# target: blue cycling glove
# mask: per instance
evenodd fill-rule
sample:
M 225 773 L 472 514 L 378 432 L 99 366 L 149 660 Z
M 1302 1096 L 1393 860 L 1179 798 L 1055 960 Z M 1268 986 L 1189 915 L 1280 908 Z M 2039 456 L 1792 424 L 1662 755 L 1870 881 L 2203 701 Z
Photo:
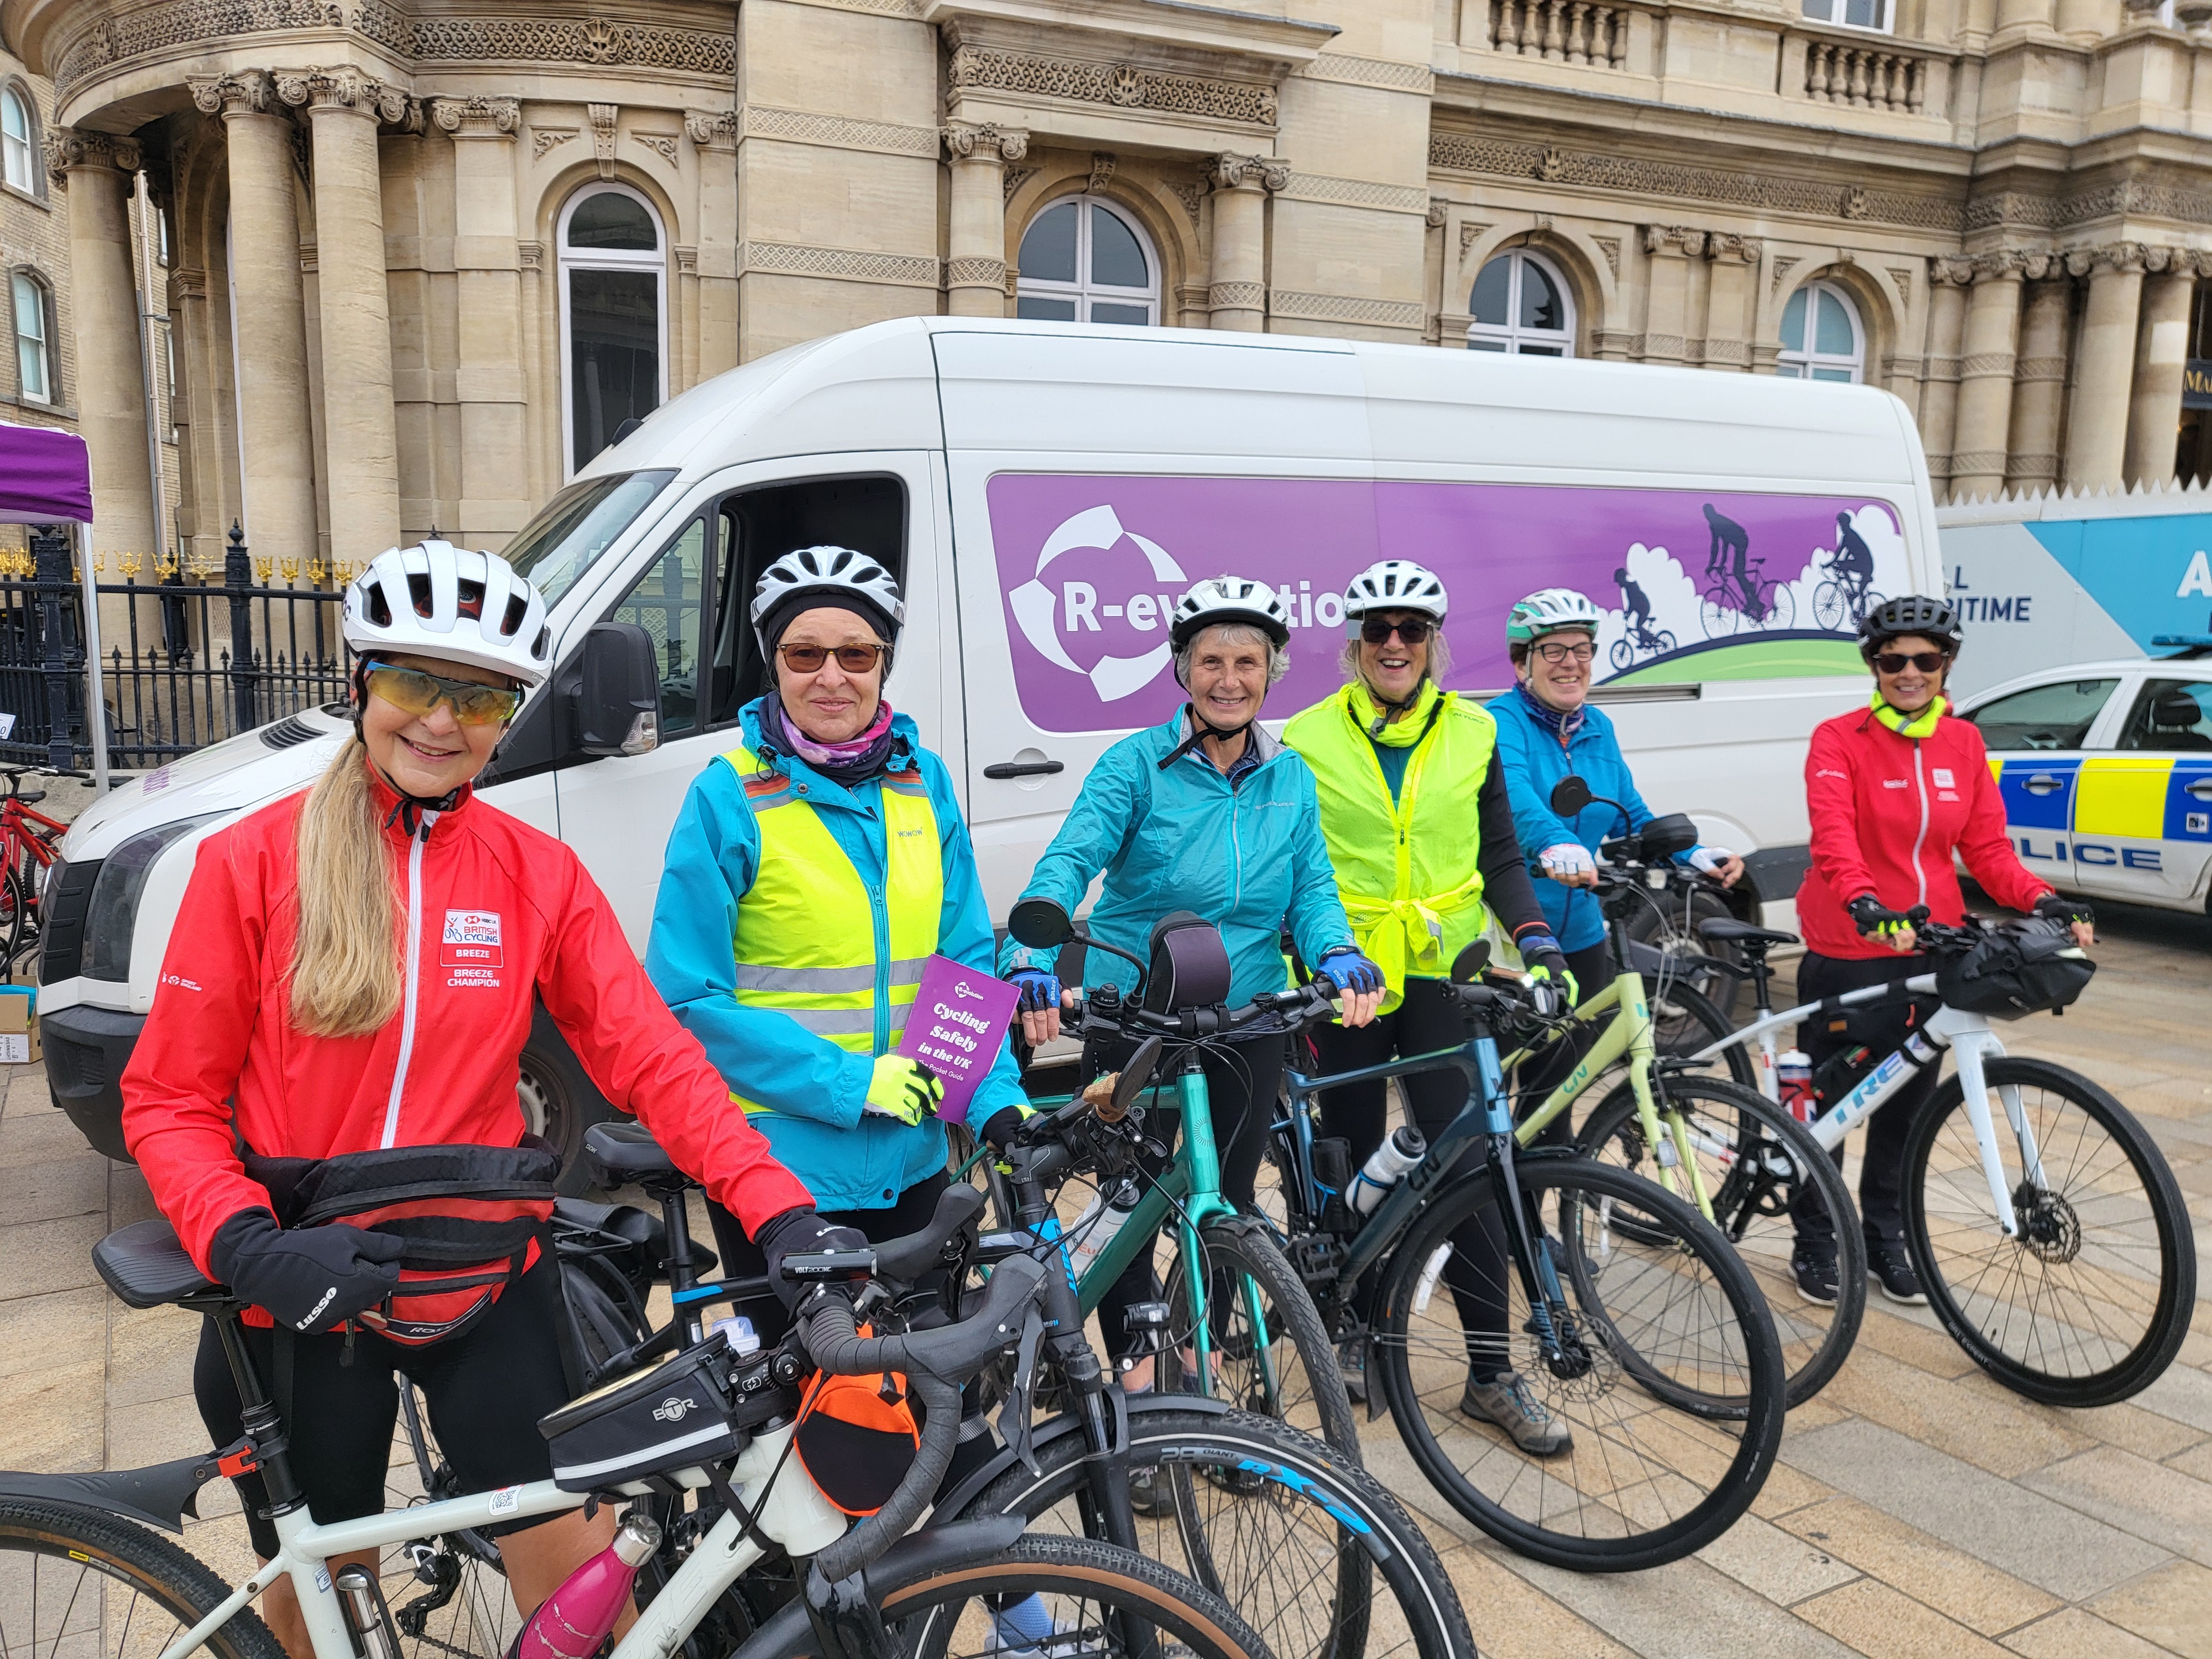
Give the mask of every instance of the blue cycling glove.
M 1026 968 L 1016 970 L 1008 976 L 1008 981 L 1016 987 L 1020 994 L 1017 1006 L 1018 1012 L 1027 1013 L 1057 1010 L 1060 1005 L 1061 984 L 1054 973 L 1038 969 Z
M 1331 980 L 1341 994 L 1373 994 L 1385 989 L 1384 977 L 1378 967 L 1355 947 L 1345 946 L 1325 954 L 1318 965 L 1319 971 Z

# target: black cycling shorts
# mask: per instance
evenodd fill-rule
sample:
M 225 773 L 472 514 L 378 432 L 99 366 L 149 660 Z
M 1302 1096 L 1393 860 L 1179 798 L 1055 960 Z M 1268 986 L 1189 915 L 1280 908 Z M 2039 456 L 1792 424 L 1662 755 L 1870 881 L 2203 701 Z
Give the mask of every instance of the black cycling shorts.
M 452 1339 L 426 1346 L 405 1347 L 371 1334 L 356 1333 L 351 1364 L 343 1364 L 344 1337 L 337 1333 L 294 1336 L 289 1406 L 280 1393 L 274 1328 L 241 1328 L 262 1387 L 285 1413 L 291 1468 L 319 1524 L 368 1517 L 405 1501 L 386 1489 L 399 1406 L 395 1372 L 420 1387 L 438 1448 L 468 1494 L 551 1478 L 550 1454 L 537 1422 L 571 1398 L 560 1352 L 562 1308 L 556 1264 L 548 1251 L 475 1322 Z M 211 1319 L 204 1327 L 194 1370 L 194 1388 L 200 1413 L 217 1448 L 240 1437 L 242 1406 Z M 269 1502 L 259 1474 L 236 1480 L 256 1552 L 265 1559 L 278 1552 L 275 1527 L 259 1513 Z

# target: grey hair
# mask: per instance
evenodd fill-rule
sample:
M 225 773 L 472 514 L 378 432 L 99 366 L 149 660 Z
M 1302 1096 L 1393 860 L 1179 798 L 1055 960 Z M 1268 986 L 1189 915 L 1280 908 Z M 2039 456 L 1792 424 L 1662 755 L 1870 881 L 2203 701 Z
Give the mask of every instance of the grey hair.
M 1451 652 L 1447 637 L 1440 629 L 1430 634 L 1427 644 L 1426 675 L 1441 687 L 1451 666 Z M 1357 623 L 1348 625 L 1347 635 L 1340 656 L 1340 669 L 1346 684 L 1360 678 L 1358 661 L 1359 638 Z
M 1289 672 L 1290 660 L 1287 647 L 1275 646 L 1271 637 L 1259 627 L 1245 623 L 1222 623 L 1202 628 L 1174 654 L 1174 666 L 1177 683 L 1188 688 L 1189 666 L 1199 641 L 1217 634 L 1221 643 L 1231 647 L 1258 643 L 1268 650 L 1267 684 L 1272 687 Z

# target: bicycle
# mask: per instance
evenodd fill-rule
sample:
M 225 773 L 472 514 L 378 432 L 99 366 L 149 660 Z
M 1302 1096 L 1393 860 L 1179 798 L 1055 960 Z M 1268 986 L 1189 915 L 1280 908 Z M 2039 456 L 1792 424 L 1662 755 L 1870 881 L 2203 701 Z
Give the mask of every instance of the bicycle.
M 1648 618 L 1632 617 L 1628 622 L 1629 632 L 1613 643 L 1609 651 L 1608 659 L 1615 672 L 1626 672 L 1642 656 L 1666 654 L 1674 650 L 1678 642 L 1671 631 L 1653 629 Z
M 1907 998 L 1920 999 L 1928 1012 L 1903 1046 L 1882 1056 L 1866 1051 L 1807 1127 L 1822 1148 L 1833 1149 L 1923 1068 L 1952 1053 L 1957 1066 L 1914 1122 L 1904 1152 L 1903 1203 L 1907 1248 L 1932 1310 L 1947 1331 L 1986 1372 L 2016 1392 L 2045 1404 L 2091 1407 L 2128 1399 L 2162 1375 L 2180 1347 L 2194 1310 L 2197 1271 L 2192 1226 L 2178 1185 L 2155 1145 L 2120 1102 L 2084 1076 L 2045 1060 L 2008 1056 L 1987 1016 L 1954 1006 L 1942 997 L 1943 972 L 1924 973 L 1778 1012 L 1772 1010 L 1767 950 L 1796 936 L 1705 923 L 1743 947 L 1758 1017 L 1696 1059 L 1730 1048 L 1759 1054 L 1761 1090 L 1779 1099 L 1775 1031 L 1810 1018 Z M 1912 912 L 1920 946 L 1942 964 L 1958 960 L 2001 931 L 1972 918 L 1956 928 L 1929 922 L 1924 907 Z M 2012 927 L 2025 937 L 2050 925 L 2029 921 Z
M 1794 602 L 1789 585 L 1762 576 L 1763 559 L 1753 556 L 1747 561 L 1747 574 L 1740 575 L 1732 566 L 1724 564 L 1700 594 L 1700 623 L 1707 639 L 1720 639 L 1735 634 L 1747 622 L 1761 629 L 1788 629 L 1794 619 Z
M 968 1273 L 1026 1255 L 1048 1267 L 1016 1360 L 986 1376 L 1003 1397 L 1002 1443 L 935 1498 L 934 1516 L 962 1522 L 1019 1512 L 1032 1524 L 1127 1547 L 1176 1569 L 1225 1600 L 1264 1639 L 1275 1659 L 1453 1659 L 1474 1649 L 1450 1581 L 1420 1528 L 1358 1464 L 1285 1424 L 1193 1395 L 1122 1395 L 1086 1341 L 1044 1183 L 1086 1164 L 1124 1170 L 1136 1158 L 1145 1115 L 1131 1104 L 1150 1075 L 1158 1048 L 1054 1113 L 1033 1119 L 1008 1157 L 1024 1216 L 1014 1230 L 975 1237 L 985 1195 L 972 1185 L 950 1187 L 926 1236 L 950 1241 L 932 1254 L 877 1247 L 878 1320 L 942 1315 Z M 608 1351 L 601 1364 L 619 1372 L 642 1357 L 696 1346 L 699 1315 L 716 1301 L 743 1302 L 765 1290 L 764 1279 L 702 1280 L 684 1206 L 692 1185 L 639 1125 L 595 1125 L 585 1146 L 603 1184 L 641 1183 L 662 1210 L 657 1223 L 637 1212 L 569 1203 L 561 1247 L 597 1252 L 597 1265 L 667 1281 L 675 1317 L 654 1331 L 633 1284 L 604 1301 L 604 1277 L 574 1285 L 569 1304 L 602 1331 L 635 1331 L 634 1346 Z M 1147 1471 L 1170 1499 L 1163 1515 L 1136 1512 L 1129 1477 Z M 945 1273 L 946 1288 L 917 1288 L 929 1272 Z
M 958 1383 L 1018 1334 L 1042 1273 L 1031 1262 L 1002 1268 L 972 1318 L 938 1330 L 873 1339 L 858 1335 L 851 1302 L 821 1297 L 796 1344 L 746 1358 L 732 1355 L 720 1334 L 680 1359 L 685 1395 L 706 1394 L 710 1424 L 650 1457 L 647 1440 L 612 1474 L 573 1468 L 566 1479 L 455 1497 L 362 1520 L 316 1524 L 294 1482 L 282 1423 L 237 1333 L 242 1305 L 199 1274 L 164 1221 L 125 1227 L 94 1248 L 100 1277 L 131 1307 L 177 1304 L 212 1316 L 246 1407 L 246 1435 L 228 1448 L 144 1470 L 76 1476 L 0 1475 L 0 1601 L 15 1646 L 49 1656 L 112 1638 L 115 1653 L 181 1659 L 206 1647 L 227 1659 L 283 1659 L 283 1650 L 248 1603 L 282 1576 L 291 1581 L 317 1659 L 398 1659 L 399 1632 L 377 1579 L 355 1567 L 331 1575 L 328 1557 L 408 1544 L 417 1534 L 465 1531 L 620 1499 L 658 1544 L 639 1581 L 637 1625 L 613 1647 L 614 1659 L 674 1652 L 887 1659 L 894 1653 L 1000 1652 L 994 1613 L 1035 1593 L 1050 1598 L 1055 1654 L 1158 1656 L 1164 1641 L 1217 1659 L 1265 1659 L 1265 1647 L 1219 1599 L 1133 1553 L 1074 1539 L 1026 1538 L 1011 1516 L 902 1535 L 927 1504 L 950 1461 L 958 1428 Z M 929 1414 L 914 1466 L 880 1511 L 855 1529 L 803 1475 L 783 1478 L 807 1360 L 834 1375 L 901 1370 Z M 204 1564 L 147 1528 L 178 1529 L 204 1482 L 254 1470 L 265 1480 L 281 1548 L 276 1557 L 228 1592 Z M 807 1559 L 803 1591 L 753 1628 L 729 1594 L 774 1545 Z M 854 1282 L 875 1272 L 874 1251 L 791 1259 L 794 1271 Z M 417 1650 L 496 1655 L 498 1633 L 477 1629 L 465 1648 L 415 1635 Z M 637 1398 L 638 1419 L 661 1387 L 658 1370 L 592 1402 Z M 925 1233 L 884 1251 L 919 1259 L 943 1245 Z
M 1868 611 L 1884 602 L 1885 596 L 1872 588 L 1872 572 L 1838 571 L 1832 553 L 1820 562 L 1827 573 L 1816 587 L 1814 598 L 1814 613 L 1820 628 L 1829 632 L 1854 630 Z
M 1274 1143 L 1287 1212 L 1288 1249 L 1341 1340 L 1363 1343 L 1407 1452 L 1446 1500 L 1487 1534 L 1534 1559 L 1584 1572 L 1638 1570 L 1680 1559 L 1717 1538 L 1747 1509 L 1769 1472 L 1782 1432 L 1786 1382 L 1781 1346 L 1756 1280 L 1719 1231 L 1689 1204 L 1636 1174 L 1565 1149 L 1519 1150 L 1571 1097 L 1574 1077 L 1516 1133 L 1503 1079 L 1502 1039 L 1569 1025 L 1550 988 L 1483 976 L 1488 945 L 1478 940 L 1451 967 L 1469 1035 L 1460 1047 L 1322 1078 L 1289 1070 Z M 1347 1200 L 1351 1173 L 1342 1145 L 1312 1138 L 1311 1101 L 1325 1087 L 1455 1067 L 1468 1079 L 1468 1103 L 1413 1169 L 1363 1217 Z M 1510 1365 L 1549 1417 L 1571 1427 L 1572 1446 L 1550 1459 L 1527 1458 L 1506 1436 L 1464 1415 L 1460 1393 L 1477 1358 Z M 1650 1021 L 1632 968 L 1596 1002 L 1621 1011 L 1598 1046 L 1639 1044 L 1648 1059 Z M 1504 1312 L 1474 1328 L 1460 1310 L 1462 1301 Z M 1463 1154 L 1480 1145 L 1486 1166 L 1455 1174 Z M 1492 1241 L 1479 1256 L 1463 1247 L 1477 1229 Z M 1632 1074 L 1640 1103 L 1650 1100 L 1641 1069 Z M 1602 1063 L 1594 1052 L 1577 1077 Z
M 0 778 L 6 779 L 6 793 L 0 796 L 0 931 L 4 931 L 4 943 L 0 943 L 0 961 L 10 972 L 26 955 L 36 956 L 45 874 L 58 857 L 55 844 L 70 826 L 35 810 L 46 792 L 22 789 L 22 778 L 30 774 L 76 777 L 82 774 L 31 766 L 0 766 Z
M 1359 1459 L 1356 1420 L 1328 1339 L 1304 1283 L 1258 1220 L 1241 1215 L 1219 1190 L 1219 1162 L 1201 1055 L 1208 1045 L 1243 1036 L 1288 1034 L 1333 1011 L 1319 992 L 1264 995 L 1245 1008 L 1187 1007 L 1160 1014 L 1143 1006 L 1151 965 L 1087 933 L 1054 901 L 1031 898 L 1015 906 L 1008 922 L 1012 937 L 1032 950 L 1054 950 L 1071 941 L 1126 958 L 1139 970 L 1136 988 L 1127 997 L 1109 983 L 1077 997 L 1062 1028 L 1090 1042 L 1138 1044 L 1158 1036 L 1172 1059 L 1172 1093 L 1154 1104 L 1178 1115 L 1180 1132 L 1171 1164 L 1156 1178 L 1146 1177 L 1139 1202 L 1079 1276 L 1080 1311 L 1092 1314 L 1124 1271 L 1171 1224 L 1176 1254 L 1165 1287 L 1175 1335 L 1156 1363 L 1161 1392 L 1220 1396 L 1267 1416 L 1302 1422 L 1349 1459 Z M 1042 1109 L 1064 1104 L 1065 1097 L 1036 1095 L 1031 1103 Z M 1000 1191 L 1000 1213 L 1011 1224 L 1016 1217 L 1013 1201 Z

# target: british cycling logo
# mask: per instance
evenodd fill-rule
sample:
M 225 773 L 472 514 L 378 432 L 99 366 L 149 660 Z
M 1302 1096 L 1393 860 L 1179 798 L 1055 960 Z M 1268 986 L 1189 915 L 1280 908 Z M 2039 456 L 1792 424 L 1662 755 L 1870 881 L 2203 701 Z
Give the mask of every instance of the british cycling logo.
M 1055 666 L 1089 679 L 1101 702 L 1112 703 L 1141 690 L 1170 664 L 1172 652 L 1164 637 L 1165 626 L 1188 579 L 1177 562 L 1159 544 L 1123 527 L 1112 505 L 1101 505 L 1074 514 L 1057 526 L 1042 545 L 1032 578 L 1006 597 L 1023 636 L 1039 654 Z M 1048 568 L 1063 555 L 1076 550 L 1108 550 L 1126 538 L 1145 554 L 1153 580 L 1170 585 L 1170 592 L 1133 593 L 1121 603 L 1100 605 L 1097 591 L 1089 583 L 1068 580 L 1056 590 L 1043 580 Z M 1099 616 L 1122 618 L 1139 631 L 1163 630 L 1159 644 L 1133 656 L 1105 655 L 1086 671 L 1070 655 L 1060 635 L 1085 627 L 1097 632 Z
M 441 947 L 441 965 L 455 971 L 447 983 L 454 988 L 474 986 L 495 987 L 499 982 L 495 970 L 504 966 L 501 913 L 471 909 L 448 908 L 446 913 Z

